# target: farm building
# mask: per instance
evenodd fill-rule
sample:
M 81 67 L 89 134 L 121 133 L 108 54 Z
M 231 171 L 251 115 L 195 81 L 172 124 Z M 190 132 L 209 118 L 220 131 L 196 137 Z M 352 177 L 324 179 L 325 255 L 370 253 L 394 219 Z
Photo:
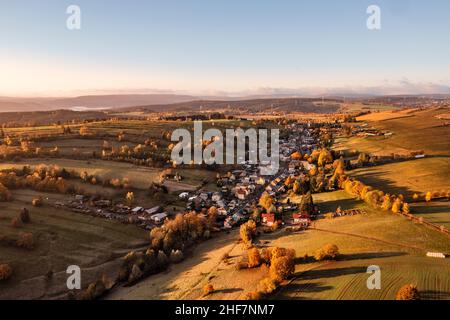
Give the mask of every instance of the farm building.
M 167 214 L 164 212 L 162 213 L 160 213 L 152 215 L 150 218 L 154 223 L 159 224 L 163 223 L 166 218 L 167 218 Z
M 275 223 L 275 214 L 271 213 L 267 214 L 262 214 L 261 216 L 262 220 L 262 224 L 270 227 L 271 226 Z

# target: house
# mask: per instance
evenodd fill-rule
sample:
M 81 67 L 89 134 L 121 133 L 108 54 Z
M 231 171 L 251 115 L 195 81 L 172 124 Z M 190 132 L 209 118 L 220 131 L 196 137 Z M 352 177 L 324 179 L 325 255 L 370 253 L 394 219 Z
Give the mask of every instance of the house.
M 266 182 L 266 181 L 263 177 L 259 177 L 256 181 L 256 184 L 260 185 L 264 185 Z
M 236 205 L 236 201 L 232 200 L 228 205 L 229 209 L 232 210 L 236 207 L 237 203 Z
M 212 196 L 212 201 L 217 202 L 221 200 L 222 199 L 222 195 L 218 192 L 214 192 Z
M 86 196 L 82 195 L 76 195 L 75 198 L 76 202 L 77 201 L 83 202 L 86 198 Z
M 266 213 L 261 215 L 262 220 L 262 224 L 263 224 L 270 227 L 271 226 L 275 223 L 275 214 L 271 213 Z
M 236 198 L 240 199 L 241 200 L 245 200 L 245 199 L 250 193 L 249 189 L 241 186 L 242 187 L 236 187 L 235 194 Z
M 217 214 L 220 216 L 227 216 L 228 213 L 227 212 L 223 207 L 221 207 L 217 209 Z
M 167 218 L 167 214 L 164 212 L 162 213 L 160 213 L 152 215 L 150 218 L 154 223 L 159 224 L 163 223 L 166 218 Z
M 182 192 L 181 194 L 180 192 L 179 198 L 182 199 L 187 199 L 189 197 L 189 193 L 187 192 Z
M 209 196 L 207 192 L 204 192 L 200 193 L 199 197 L 203 200 L 205 201 L 208 200 Z
M 237 223 L 244 220 L 244 216 L 243 215 L 239 213 L 235 213 L 234 215 L 233 213 L 232 219 Z
M 142 212 L 143 210 L 144 212 L 144 208 L 142 207 L 136 207 L 131 210 L 132 214 L 137 214 Z
M 220 200 L 216 202 L 217 205 L 220 209 L 220 207 L 223 208 L 225 207 L 225 202 L 222 200 Z
M 152 215 L 157 213 L 161 208 L 160 206 L 158 206 L 151 208 L 144 211 L 149 215 Z
M 231 217 L 227 217 L 229 218 L 225 219 L 224 224 L 224 229 L 231 229 L 233 224 L 233 219 Z
M 441 258 L 445 259 L 446 257 L 447 256 L 443 253 L 431 252 L 427 252 L 426 256 L 428 257 L 437 258 Z
M 306 214 L 299 214 L 297 213 L 292 215 L 293 219 L 293 224 L 296 225 L 308 226 L 310 223 L 310 216 Z

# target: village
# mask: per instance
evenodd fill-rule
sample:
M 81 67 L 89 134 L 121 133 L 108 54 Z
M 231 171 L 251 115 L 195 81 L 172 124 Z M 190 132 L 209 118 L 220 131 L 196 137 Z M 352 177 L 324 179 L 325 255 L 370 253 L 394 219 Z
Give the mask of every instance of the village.
M 284 182 L 290 177 L 294 178 L 305 179 L 309 171 L 316 165 L 303 159 L 303 155 L 309 155 L 319 148 L 319 138 L 312 123 L 299 123 L 295 122 L 288 125 L 289 136 L 284 139 L 280 139 L 280 168 L 274 176 L 265 176 L 260 174 L 260 166 L 246 163 L 240 168 L 224 174 L 217 173 L 216 182 L 219 191 L 212 191 L 202 188 L 192 192 L 184 191 L 177 195 L 179 200 L 185 203 L 185 211 L 194 211 L 200 214 L 206 214 L 207 210 L 214 207 L 217 213 L 216 230 L 228 230 L 245 222 L 251 218 L 259 221 L 263 226 L 271 228 L 278 221 L 283 225 L 296 226 L 300 228 L 307 228 L 313 219 L 320 217 L 320 213 L 317 206 L 313 204 L 311 194 L 304 195 L 301 208 L 296 204 L 291 203 L 287 195 L 288 189 Z M 162 225 L 166 219 L 171 217 L 174 213 L 165 211 L 162 205 L 146 208 L 138 205 L 132 206 L 125 203 L 114 203 L 110 200 L 82 195 L 75 195 L 72 199 L 66 202 L 54 202 L 55 207 L 63 208 L 75 212 L 117 221 L 127 224 L 134 224 L 142 228 L 149 230 Z M 263 194 L 268 194 L 273 200 L 274 210 L 260 214 L 257 218 L 253 215 L 259 206 L 258 202 Z M 178 182 L 182 180 L 180 175 L 176 174 L 168 178 Z M 328 125 L 332 129 L 336 125 Z

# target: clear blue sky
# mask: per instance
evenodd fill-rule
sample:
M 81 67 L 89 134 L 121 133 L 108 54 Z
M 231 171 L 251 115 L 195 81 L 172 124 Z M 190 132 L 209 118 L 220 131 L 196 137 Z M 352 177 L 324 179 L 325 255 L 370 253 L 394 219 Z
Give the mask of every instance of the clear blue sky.
M 142 89 L 183 90 L 187 92 L 244 91 L 257 88 L 360 87 L 406 85 L 433 86 L 450 86 L 450 1 L 444 0 L 342 0 L 289 1 L 285 0 L 131 0 L 127 1 L 111 0 L 0 0 L 0 94 L 22 94 L 70 92 L 87 90 Z M 82 30 L 70 32 L 66 27 L 66 7 L 71 4 L 79 4 L 82 14 Z M 366 27 L 366 9 L 371 3 L 381 7 L 381 31 L 369 31 Z

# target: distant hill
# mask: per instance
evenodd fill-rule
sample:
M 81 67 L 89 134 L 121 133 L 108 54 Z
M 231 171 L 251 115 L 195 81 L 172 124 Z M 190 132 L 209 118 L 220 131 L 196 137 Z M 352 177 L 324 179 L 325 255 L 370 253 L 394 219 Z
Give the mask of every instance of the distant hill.
M 10 112 L 0 113 L 0 126 L 6 124 L 10 126 L 19 125 L 41 125 L 59 123 L 57 122 L 64 123 L 74 121 L 79 121 L 101 119 L 108 119 L 110 116 L 106 112 L 100 111 L 89 111 L 79 112 L 68 110 L 55 110 L 53 111 L 45 111 L 23 112 Z
M 168 104 L 189 101 L 197 99 L 197 97 L 186 95 L 164 94 L 118 94 L 116 95 L 91 95 L 75 97 L 59 98 L 28 98 L 6 97 L 0 97 L 0 112 L 33 111 L 43 111 L 65 109 L 81 108 L 85 110 L 92 109 L 103 109 L 120 108 L 141 105 Z
M 172 104 L 150 105 L 126 108 L 119 109 L 120 111 L 127 112 L 160 112 L 164 111 L 177 112 L 185 112 L 205 110 L 210 110 L 214 111 L 221 110 L 234 110 L 258 112 L 267 111 L 288 111 L 295 112 L 318 113 L 331 113 L 336 112 L 339 108 L 339 101 L 328 99 L 323 100 L 324 105 L 321 104 L 322 99 L 288 98 L 270 99 L 234 100 L 215 101 L 207 100 L 197 100 Z

